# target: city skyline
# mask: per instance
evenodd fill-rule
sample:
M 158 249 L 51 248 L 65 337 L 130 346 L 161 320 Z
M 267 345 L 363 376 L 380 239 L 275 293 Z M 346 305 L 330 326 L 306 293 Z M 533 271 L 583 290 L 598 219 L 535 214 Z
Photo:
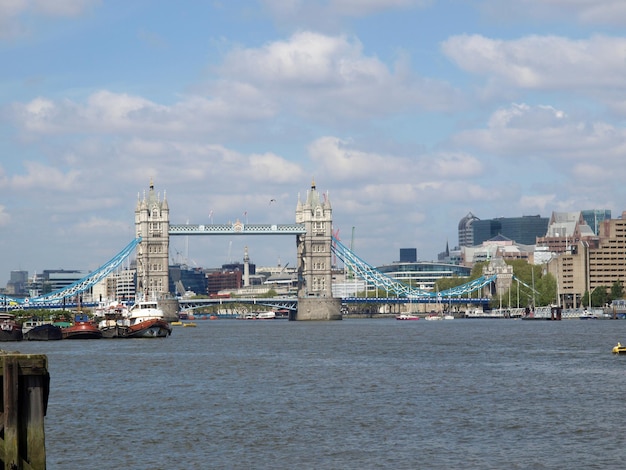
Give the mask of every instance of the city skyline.
M 0 273 L 0 285 L 5 286 L 11 271 L 40 272 L 44 269 L 94 269 L 109 260 L 134 238 L 133 211 L 150 180 L 170 205 L 172 223 L 293 223 L 298 197 L 304 199 L 312 179 L 332 203 L 334 230 L 366 262 L 375 267 L 396 259 L 400 248 L 416 247 L 418 259 L 434 261 L 447 244 L 457 245 L 457 222 L 470 211 L 482 219 L 604 208 L 621 215 L 626 191 L 620 177 L 626 169 L 624 128 L 626 75 L 626 3 L 615 0 L 468 0 L 377 0 L 350 2 L 343 0 L 208 2 L 135 1 L 128 4 L 96 0 L 65 0 L 61 2 L 20 2 L 0 7 L 0 58 L 5 65 L 0 82 L 0 245 L 5 271 Z M 239 258 L 248 244 L 256 265 L 295 264 L 296 244 L 281 237 L 219 237 L 186 239 L 173 239 L 170 256 L 186 255 L 189 265 L 217 266 Z

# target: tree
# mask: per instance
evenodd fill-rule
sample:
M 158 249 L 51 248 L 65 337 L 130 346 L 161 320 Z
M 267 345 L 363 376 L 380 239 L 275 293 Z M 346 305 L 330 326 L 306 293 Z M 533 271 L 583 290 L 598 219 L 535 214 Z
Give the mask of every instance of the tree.
M 547 273 L 540 277 L 539 281 L 535 280 L 536 289 L 539 293 L 537 300 L 537 305 L 541 305 L 545 306 L 553 304 L 556 300 L 557 286 L 557 282 L 555 277 L 551 273 Z
M 591 303 L 592 307 L 603 307 L 607 303 L 608 299 L 607 288 L 603 286 L 598 286 L 592 291 L 591 296 Z
M 586 290 L 583 295 L 581 299 L 581 304 L 583 307 L 588 306 L 590 305 L 589 300 L 589 292 Z
M 616 280 L 611 287 L 610 298 L 609 300 L 623 299 L 623 287 L 621 281 L 622 280 Z

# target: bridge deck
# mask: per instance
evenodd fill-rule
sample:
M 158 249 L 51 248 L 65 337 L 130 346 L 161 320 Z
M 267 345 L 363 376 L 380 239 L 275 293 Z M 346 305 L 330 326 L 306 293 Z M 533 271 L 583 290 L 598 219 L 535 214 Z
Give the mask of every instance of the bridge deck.
M 238 221 L 231 224 L 192 224 L 176 225 L 171 224 L 169 227 L 169 235 L 231 235 L 235 234 L 248 235 L 294 235 L 307 233 L 304 224 L 245 224 Z

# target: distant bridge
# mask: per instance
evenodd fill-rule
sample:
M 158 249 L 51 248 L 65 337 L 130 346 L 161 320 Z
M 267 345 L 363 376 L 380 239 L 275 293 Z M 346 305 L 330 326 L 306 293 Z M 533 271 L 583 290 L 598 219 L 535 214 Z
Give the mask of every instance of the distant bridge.
M 233 298 L 197 299 L 180 299 L 179 304 L 182 310 L 192 310 L 214 306 L 222 306 L 226 307 L 235 304 L 258 305 L 274 309 L 296 311 L 298 301 L 297 297 L 254 298 Z M 347 297 L 342 299 L 342 303 L 347 304 L 357 304 L 361 303 L 374 304 L 393 304 L 426 303 L 430 304 L 437 302 L 437 298 L 429 297 L 416 298 L 398 297 Z M 451 298 L 442 299 L 440 303 L 451 304 L 477 304 L 484 305 L 489 303 L 490 299 L 486 298 Z
M 374 287 L 394 295 L 395 296 L 374 299 L 370 298 L 346 298 L 341 301 L 346 303 L 363 302 L 392 303 L 432 303 L 438 301 L 444 303 L 470 303 L 483 304 L 488 303 L 488 299 L 468 297 L 471 293 L 479 290 L 486 285 L 495 281 L 496 276 L 488 278 L 482 277 L 457 287 L 437 293 L 414 288 L 391 278 L 362 260 L 337 240 L 333 238 L 333 250 L 355 274 Z M 127 245 L 124 249 L 108 262 L 85 277 L 60 290 L 35 297 L 26 299 L 4 296 L 4 309 L 25 308 L 57 308 L 68 305 L 67 300 L 89 290 L 119 267 L 125 259 L 129 257 L 142 239 L 138 238 Z M 233 225 L 172 225 L 169 230 L 181 235 L 206 234 L 208 229 L 210 233 L 221 234 L 235 233 L 242 234 L 295 234 L 304 233 L 302 224 L 282 225 L 244 225 L 241 230 L 233 229 Z M 261 299 L 197 299 L 195 306 L 200 303 L 208 305 L 223 302 L 257 303 L 262 306 Z M 297 302 L 297 298 L 289 301 L 273 300 L 268 306 L 293 310 Z M 188 301 L 180 300 L 182 308 Z
M 368 286 L 387 292 L 393 297 L 373 298 L 346 298 L 341 300 L 345 303 L 365 302 L 370 303 L 430 303 L 439 302 L 448 304 L 453 303 L 487 304 L 490 300 L 485 298 L 471 298 L 471 294 L 480 290 L 485 286 L 495 281 L 497 276 L 486 277 L 482 276 L 465 284 L 439 292 L 428 291 L 407 285 L 392 278 L 366 263 L 333 236 L 332 243 L 332 250 L 354 274 L 365 281 Z M 25 308 L 57 308 L 69 305 L 67 301 L 90 289 L 113 272 L 130 256 L 141 241 L 140 237 L 129 243 L 124 249 L 105 264 L 83 278 L 62 289 L 36 297 L 26 299 L 4 296 L 4 309 Z M 238 221 L 232 224 L 182 225 L 170 225 L 169 231 L 170 235 L 230 235 L 234 234 L 249 235 L 290 235 L 307 233 L 303 224 L 246 224 Z M 263 299 L 198 299 L 191 308 L 195 308 L 201 304 L 213 304 L 223 302 L 255 303 L 272 307 L 293 310 L 297 305 L 297 299 L 286 300 L 278 299 L 263 301 Z M 185 308 L 186 303 L 193 301 L 181 300 L 181 306 Z

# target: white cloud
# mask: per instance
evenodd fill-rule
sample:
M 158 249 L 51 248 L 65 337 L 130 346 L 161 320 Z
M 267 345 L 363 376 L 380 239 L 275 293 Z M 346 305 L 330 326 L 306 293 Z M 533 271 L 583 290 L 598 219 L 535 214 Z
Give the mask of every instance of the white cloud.
M 406 10 L 428 6 L 435 0 L 262 0 L 262 3 L 275 21 L 286 27 L 292 27 L 296 23 L 300 28 L 306 27 L 318 30 L 325 30 L 337 28 L 342 19 L 363 17 L 390 10 Z
M 114 93 L 107 90 L 101 90 L 89 95 L 84 103 L 75 102 L 68 99 L 56 102 L 42 98 L 37 98 L 27 103 L 14 103 L 12 107 L 14 120 L 26 131 L 44 134 L 56 134 L 80 132 L 86 132 L 98 134 L 165 135 L 223 135 L 222 132 L 235 124 L 269 118 L 273 114 L 270 106 L 258 106 L 245 100 L 251 97 L 243 93 L 236 94 L 235 103 L 229 103 L 225 96 L 210 100 L 197 96 L 191 96 L 171 106 L 160 105 L 144 98 L 123 93 Z
M 622 0 L 508 0 L 504 2 L 500 0 L 483 0 L 480 6 L 487 13 L 498 17 L 518 20 L 522 18 L 530 18 L 543 21 L 556 20 L 576 20 L 583 24 L 595 24 L 622 25 L 626 24 L 626 3 Z
M 443 82 L 423 79 L 412 75 L 405 60 L 400 60 L 392 70 L 377 58 L 364 56 L 361 43 L 345 36 L 327 36 L 310 32 L 300 32 L 285 41 L 275 41 L 258 48 L 232 50 L 218 69 L 216 79 L 208 83 L 203 91 L 206 95 L 188 95 L 171 105 L 162 105 L 137 95 L 100 90 L 88 95 L 83 102 L 67 99 L 54 101 L 45 97 L 36 98 L 26 103 L 13 103 L 13 117 L 25 131 L 37 134 L 88 133 L 169 137 L 194 136 L 247 139 L 254 135 L 266 133 L 265 125 L 272 125 L 278 115 L 288 126 L 299 127 L 296 118 L 311 118 L 334 127 L 352 125 L 356 122 L 402 112 L 413 113 L 426 110 L 443 110 L 458 109 L 464 101 L 459 92 Z
M 552 106 L 546 105 L 530 106 L 526 104 L 521 104 L 513 103 L 510 107 L 497 109 L 488 120 L 488 127 L 493 128 L 504 128 L 509 127 L 542 129 L 548 127 L 553 127 L 561 125 L 566 116 L 564 111 L 556 109 Z
M 558 199 L 554 193 L 550 193 L 544 194 L 525 195 L 520 198 L 520 207 L 526 215 L 531 212 L 536 211 L 542 214 L 550 213 L 555 206 L 555 201 Z
M 486 128 L 461 131 L 452 139 L 455 145 L 474 149 L 480 152 L 486 152 L 503 157 L 536 156 L 563 161 L 596 159 L 605 163 L 621 164 L 626 146 L 626 130 L 605 122 L 587 122 L 568 117 L 564 111 L 548 106 L 532 106 L 525 104 L 513 104 L 508 107 L 498 109 L 491 115 Z
M 11 216 L 9 212 L 7 212 L 7 210 L 6 206 L 2 205 L 0 205 L 0 226 L 7 226 L 10 224 L 11 220 Z
M 36 15 L 54 17 L 78 17 L 88 10 L 99 4 L 101 0 L 2 0 L 0 3 L 0 40 L 23 35 L 29 32 L 23 21 L 23 17 L 27 15 Z
M 329 36 L 311 32 L 298 32 L 285 41 L 271 42 L 260 48 L 234 49 L 225 59 L 218 72 L 231 83 L 245 83 L 280 102 L 283 109 L 303 115 L 315 115 L 319 118 L 339 117 L 344 116 L 356 119 L 387 115 L 392 112 L 457 108 L 462 100 L 459 93 L 444 82 L 424 79 L 411 74 L 403 59 L 398 62 L 393 71 L 377 58 L 365 56 L 360 42 L 345 36 Z
M 338 181 L 383 181 L 391 187 L 398 187 L 404 184 L 410 184 L 416 187 L 438 185 L 444 180 L 457 180 L 475 176 L 481 174 L 483 170 L 483 165 L 478 159 L 471 155 L 458 152 L 440 152 L 410 157 L 376 153 L 360 150 L 351 142 L 330 136 L 317 139 L 308 146 L 309 154 L 311 159 L 324 174 L 332 175 L 332 178 Z
M 13 191 L 19 191 L 23 194 L 24 192 L 49 190 L 67 192 L 74 190 L 79 186 L 81 182 L 80 178 L 81 172 L 76 169 L 69 170 L 65 172 L 57 168 L 46 165 L 39 162 L 29 161 L 25 161 L 23 165 L 26 171 L 24 174 L 16 174 L 5 179 L 5 185 Z
M 626 86 L 626 38 L 597 35 L 585 40 L 577 40 L 554 36 L 529 36 L 516 40 L 509 41 L 493 39 L 480 35 L 462 35 L 451 37 L 442 44 L 443 52 L 460 67 L 464 70 L 502 84 L 502 86 L 514 86 L 524 89 L 547 90 L 564 90 L 581 89 L 589 91 L 607 87 L 624 90 Z

